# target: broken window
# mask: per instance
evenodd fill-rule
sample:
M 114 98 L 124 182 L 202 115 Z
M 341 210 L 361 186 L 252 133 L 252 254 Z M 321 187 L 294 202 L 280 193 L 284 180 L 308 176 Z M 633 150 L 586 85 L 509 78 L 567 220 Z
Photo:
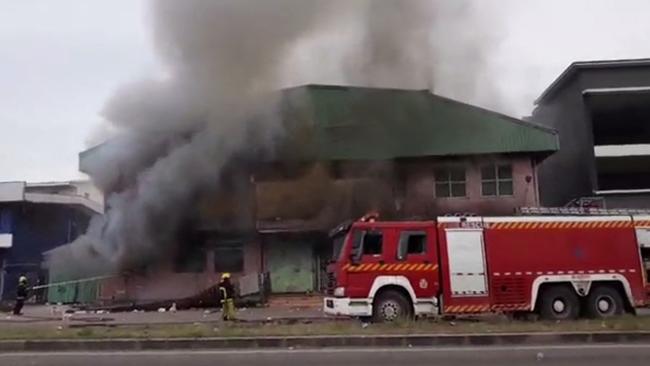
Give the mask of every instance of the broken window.
M 381 232 L 370 231 L 365 233 L 364 238 L 363 236 L 362 251 L 363 255 L 381 255 L 382 253 L 383 241 L 383 237 Z
M 215 272 L 221 273 L 226 272 L 244 272 L 244 263 L 243 242 L 230 241 L 228 242 L 219 242 L 214 248 L 214 260 Z
M 206 265 L 206 255 L 205 251 L 201 248 L 197 246 L 192 246 L 182 251 L 177 257 L 175 265 L 175 273 L 200 273 L 205 271 Z
M 466 175 L 465 168 L 461 166 L 456 166 L 454 167 L 444 167 L 435 169 L 434 173 L 435 177 L 435 196 L 438 198 L 466 197 Z
M 402 260 L 406 259 L 408 255 L 420 255 L 426 253 L 426 239 L 427 237 L 425 232 L 409 231 L 401 232 L 398 250 L 398 254 L 397 259 Z
M 512 166 L 508 164 L 494 164 L 481 167 L 481 190 L 482 196 L 512 196 L 514 188 L 513 183 Z

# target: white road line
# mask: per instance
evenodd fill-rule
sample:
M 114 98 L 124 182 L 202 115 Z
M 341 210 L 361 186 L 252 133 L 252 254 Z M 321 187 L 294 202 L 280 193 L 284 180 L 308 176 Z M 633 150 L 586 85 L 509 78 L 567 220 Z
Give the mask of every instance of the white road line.
M 282 354 L 286 353 L 299 354 L 346 353 L 406 352 L 411 353 L 438 352 L 465 352 L 470 351 L 493 352 L 539 350 L 571 350 L 606 349 L 650 349 L 650 344 L 617 344 L 606 343 L 602 344 L 576 345 L 541 345 L 519 346 L 488 346 L 428 347 L 400 348 L 401 347 L 387 348 L 335 348 L 313 349 L 275 349 L 237 350 L 180 350 L 172 351 L 168 350 L 154 351 L 115 351 L 111 352 L 105 351 L 95 352 L 91 351 L 83 352 L 79 351 L 71 352 L 26 352 L 0 353 L 0 358 L 20 356 L 86 356 L 90 354 L 97 356 L 119 356 L 124 355 L 135 356 L 140 355 L 144 356 L 151 355 L 222 355 L 231 354 L 235 355 L 258 354 Z

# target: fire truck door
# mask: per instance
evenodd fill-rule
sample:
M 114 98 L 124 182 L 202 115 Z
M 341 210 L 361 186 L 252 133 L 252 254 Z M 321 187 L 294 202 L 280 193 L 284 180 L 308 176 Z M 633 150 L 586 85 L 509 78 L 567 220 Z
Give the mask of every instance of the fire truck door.
M 450 282 L 451 297 L 476 296 L 483 296 L 487 294 L 486 274 L 485 255 L 482 229 L 452 228 L 446 230 L 446 237 Z

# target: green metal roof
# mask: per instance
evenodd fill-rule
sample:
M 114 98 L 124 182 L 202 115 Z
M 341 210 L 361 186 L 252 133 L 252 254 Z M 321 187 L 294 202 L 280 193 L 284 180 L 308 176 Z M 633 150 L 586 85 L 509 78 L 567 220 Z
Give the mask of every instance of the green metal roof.
M 288 134 L 315 158 L 321 160 L 387 160 L 396 158 L 509 153 L 538 153 L 546 155 L 559 150 L 559 139 L 556 131 L 494 112 L 431 94 L 427 91 L 309 85 L 285 90 L 289 108 L 284 111 L 284 119 L 293 132 Z M 310 122 L 307 130 L 303 124 L 307 118 Z
M 399 158 L 432 157 L 485 154 L 524 153 L 545 156 L 559 150 L 559 139 L 556 131 L 494 112 L 431 94 L 427 91 L 312 85 L 283 89 L 282 94 L 283 100 L 281 118 L 284 128 L 274 156 L 268 158 L 274 160 L 388 160 Z M 90 161 L 105 145 L 80 153 L 80 169 L 89 174 Z

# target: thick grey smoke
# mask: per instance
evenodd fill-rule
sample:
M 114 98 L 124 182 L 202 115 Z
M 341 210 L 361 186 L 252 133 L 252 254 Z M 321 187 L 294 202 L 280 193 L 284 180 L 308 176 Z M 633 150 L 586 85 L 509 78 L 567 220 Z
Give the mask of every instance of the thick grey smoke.
M 151 15 L 155 45 L 166 68 L 166 76 L 158 80 L 146 80 L 125 85 L 107 102 L 104 115 L 119 135 L 95 150 L 95 158 L 87 169 L 95 179 L 99 187 L 109 192 L 107 213 L 104 220 L 96 221 L 86 237 L 76 245 L 96 247 L 87 251 L 109 259 L 120 268 L 131 268 L 154 261 L 174 251 L 182 225 L 194 215 L 204 193 L 213 192 L 222 183 L 234 160 L 250 158 L 270 147 L 283 132 L 278 103 L 272 92 L 291 81 L 291 56 L 297 46 L 339 29 L 356 30 L 342 36 L 353 41 L 332 49 L 343 73 L 336 78 L 354 84 L 387 87 L 429 87 L 448 78 L 456 80 L 456 75 L 443 75 L 435 69 L 443 60 L 436 54 L 449 47 L 454 48 L 453 34 L 443 31 L 446 26 L 456 30 L 474 9 L 465 1 L 391 0 L 157 0 L 151 3 Z M 454 54 L 472 55 L 477 70 L 482 50 L 464 39 L 460 44 L 473 50 Z M 318 74 L 319 65 L 313 65 L 314 79 L 322 79 Z
M 365 1 L 360 17 L 362 26 L 361 31 L 362 38 L 359 46 L 351 50 L 349 57 L 343 58 L 346 65 L 346 77 L 352 84 L 376 87 L 386 87 L 423 88 L 430 87 L 432 54 L 431 47 L 432 26 L 436 8 L 448 6 L 445 2 L 423 1 L 371 1 Z

